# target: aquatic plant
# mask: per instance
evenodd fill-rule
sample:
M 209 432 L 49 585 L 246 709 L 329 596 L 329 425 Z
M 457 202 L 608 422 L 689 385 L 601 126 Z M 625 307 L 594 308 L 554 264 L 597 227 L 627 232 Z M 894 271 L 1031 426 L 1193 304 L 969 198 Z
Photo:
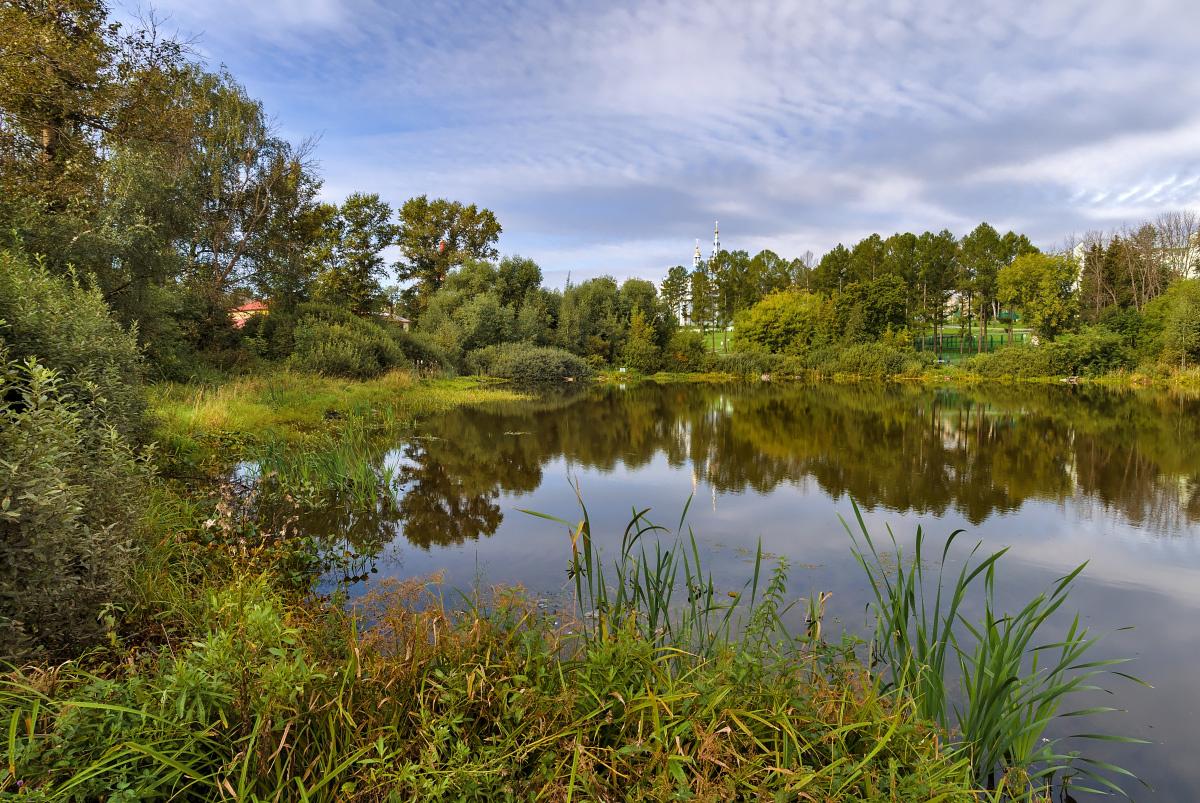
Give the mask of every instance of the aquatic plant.
M 1073 580 L 1084 570 L 1086 563 L 1064 575 L 1014 614 L 1000 613 L 994 594 L 996 567 L 1007 547 L 971 564 L 982 543 L 975 544 L 951 586 L 945 574 L 950 549 L 963 530 L 956 530 L 943 543 L 935 581 L 927 577 L 926 534 L 918 527 L 912 559 L 907 561 L 889 526 L 888 535 L 894 552 L 880 552 L 855 504 L 857 531 L 841 520 L 854 544 L 854 555 L 873 585 L 878 623 L 871 656 L 886 667 L 885 688 L 911 700 L 918 715 L 957 733 L 962 752 L 969 757 L 976 783 L 1022 800 L 1058 781 L 1077 789 L 1099 790 L 1081 785 L 1079 777 L 1120 793 L 1119 786 L 1090 767 L 1134 778 L 1131 772 L 1109 764 L 1060 751 L 1060 741 L 1042 738 L 1052 719 L 1115 711 L 1107 706 L 1061 712 L 1064 701 L 1073 693 L 1101 689 L 1088 683 L 1105 669 L 1130 659 L 1083 661 L 1083 656 L 1101 637 L 1089 635 L 1076 614 L 1065 635 L 1042 642 L 1041 629 L 1066 600 Z M 972 623 L 959 610 L 981 581 L 984 618 Z M 1080 738 L 1127 742 L 1141 741 L 1119 736 L 1079 734 Z M 1112 673 L 1141 683 L 1123 672 Z

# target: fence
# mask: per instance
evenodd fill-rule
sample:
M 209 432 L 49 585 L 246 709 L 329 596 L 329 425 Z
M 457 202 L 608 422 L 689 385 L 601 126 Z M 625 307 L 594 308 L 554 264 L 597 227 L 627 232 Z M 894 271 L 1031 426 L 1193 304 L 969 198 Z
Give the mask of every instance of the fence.
M 914 346 L 917 351 L 933 352 L 940 357 L 956 358 L 960 355 L 965 358 L 980 353 L 979 337 L 972 335 L 950 335 L 928 336 L 916 339 Z M 991 353 L 1001 346 L 1014 343 L 1025 343 L 1029 337 L 1027 333 L 1020 332 L 1015 334 L 1002 333 L 998 335 L 987 335 L 982 352 Z

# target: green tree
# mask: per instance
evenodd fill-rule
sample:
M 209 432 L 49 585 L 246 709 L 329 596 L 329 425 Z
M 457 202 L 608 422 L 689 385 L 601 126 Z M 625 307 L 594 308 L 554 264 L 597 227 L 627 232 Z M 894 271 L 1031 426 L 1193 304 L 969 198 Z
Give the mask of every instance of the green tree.
M 765 249 L 750 259 L 749 272 L 749 293 L 742 296 L 743 308 L 760 301 L 768 295 L 789 288 L 793 283 L 791 264 L 774 252 Z
M 399 279 L 416 281 L 418 309 L 423 310 L 430 296 L 441 287 L 452 267 L 460 265 L 467 259 L 488 260 L 498 255 L 495 244 L 503 230 L 490 210 L 445 199 L 429 200 L 424 194 L 406 201 L 399 211 L 398 243 L 404 258 L 394 266 Z
M 621 353 L 626 366 L 638 372 L 646 374 L 654 373 L 661 368 L 662 358 L 662 351 L 656 340 L 655 331 L 649 323 L 639 307 L 635 307 L 632 313 Z
M 383 250 L 394 242 L 396 227 L 390 222 L 392 211 L 390 205 L 380 200 L 378 194 L 355 193 L 349 196 L 338 209 L 331 222 L 327 235 L 330 246 L 329 260 L 318 280 L 318 295 L 324 301 L 349 308 L 363 316 L 374 311 L 380 306 L 382 289 L 379 280 L 386 275 L 386 266 L 381 255 Z
M 771 294 L 757 304 L 742 312 L 736 319 L 734 335 L 734 348 L 741 351 L 804 355 L 811 347 L 832 341 L 836 325 L 832 302 L 825 296 L 792 289 Z
M 996 295 L 999 303 L 1019 311 L 1026 323 L 1042 337 L 1051 340 L 1066 328 L 1077 312 L 1077 297 L 1074 288 L 1079 269 L 1072 257 L 1066 254 L 1048 255 L 1037 253 L 1028 253 L 1016 257 L 1011 264 L 1001 268 L 998 274 Z
M 948 229 L 936 234 L 927 231 L 919 237 L 917 243 L 918 279 L 920 290 L 920 299 L 919 303 L 922 332 L 928 326 L 932 326 L 935 342 L 946 317 L 946 306 L 953 292 L 957 275 L 957 241 Z
M 1163 336 L 1164 349 L 1162 357 L 1171 362 L 1178 360 L 1180 371 L 1200 363 L 1200 280 L 1192 279 L 1177 283 L 1170 293 L 1172 300 L 1168 309 Z
M 689 279 L 687 270 L 682 266 L 674 266 L 668 270 L 668 274 L 660 286 L 662 298 L 669 308 L 672 314 L 678 319 L 682 319 L 689 292 Z
M 812 273 L 812 286 L 815 291 L 830 294 L 841 291 L 849 276 L 851 257 L 850 251 L 840 243 L 833 249 L 824 255 L 819 263 Z
M 851 252 L 847 272 L 847 280 L 863 283 L 874 280 L 878 274 L 883 270 L 886 252 L 886 248 L 883 240 L 878 233 L 873 233 L 855 245 Z

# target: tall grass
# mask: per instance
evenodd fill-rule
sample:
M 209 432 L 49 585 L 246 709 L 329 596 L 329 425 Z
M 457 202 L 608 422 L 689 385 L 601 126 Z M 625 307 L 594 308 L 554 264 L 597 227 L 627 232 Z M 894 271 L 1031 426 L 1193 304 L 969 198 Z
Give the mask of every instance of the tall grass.
M 982 544 L 973 547 L 951 586 L 945 574 L 948 556 L 962 529 L 952 533 L 942 547 L 935 581 L 927 576 L 926 534 L 918 527 L 912 560 L 907 562 L 890 528 L 891 553 L 880 552 L 855 504 L 856 531 L 842 521 L 855 546 L 854 555 L 873 585 L 878 626 L 871 655 L 887 667 L 886 688 L 912 701 L 918 715 L 956 732 L 976 783 L 1015 799 L 1028 799 L 1036 793 L 1046 794 L 1054 781 L 1095 792 L 1102 788 L 1122 793 L 1117 785 L 1091 767 L 1132 778 L 1132 774 L 1119 767 L 1060 751 L 1060 741 L 1042 737 L 1054 719 L 1115 711 L 1107 706 L 1061 711 L 1065 701 L 1076 692 L 1102 690 L 1089 682 L 1107 668 L 1129 659 L 1086 661 L 1084 655 L 1101 637 L 1089 635 L 1076 614 L 1065 634 L 1045 640 L 1041 629 L 1066 601 L 1071 585 L 1087 564 L 1075 568 L 1014 613 L 1000 612 L 995 596 L 996 567 L 1007 547 L 972 563 Z M 985 613 L 979 622 L 970 621 L 959 611 L 968 597 L 982 596 Z M 1078 734 L 1083 738 L 1128 742 L 1140 740 L 1097 734 Z
M 394 469 L 381 463 L 383 454 L 395 432 L 403 425 L 386 409 L 380 412 L 366 410 L 352 411 L 335 431 L 321 433 L 297 440 L 290 440 L 271 430 L 247 450 L 255 477 L 266 491 L 310 507 L 343 503 L 352 510 L 372 510 L 395 503 L 398 490 Z
M 21 789 L 28 800 L 267 801 L 750 800 L 973 801 L 966 757 L 948 757 L 936 727 L 916 717 L 913 704 L 888 698 L 847 653 L 816 658 L 815 629 L 794 640 L 782 630 L 787 567 L 778 565 L 760 589 L 761 557 L 741 596 L 722 603 L 710 575 L 701 571 L 693 536 L 653 549 L 648 540 L 668 535 L 648 522 L 644 511 L 633 514 L 621 556 L 609 563 L 578 529 L 568 564 L 576 570 L 579 609 L 600 612 L 581 630 L 577 619 L 546 616 L 518 590 L 479 591 L 459 607 L 444 605 L 445 589 L 436 579 L 380 582 L 355 607 L 287 597 L 267 575 L 252 577 L 237 569 L 222 587 L 202 592 L 193 629 L 135 647 L 117 641 L 110 656 L 93 656 L 88 672 L 79 663 L 0 675 L 0 797 Z M 730 612 L 749 599 L 741 621 Z

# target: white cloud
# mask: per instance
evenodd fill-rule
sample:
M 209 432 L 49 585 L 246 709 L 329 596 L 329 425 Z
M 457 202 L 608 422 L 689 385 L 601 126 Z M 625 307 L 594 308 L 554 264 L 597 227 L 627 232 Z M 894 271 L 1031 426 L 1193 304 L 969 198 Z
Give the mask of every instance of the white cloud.
M 981 219 L 1012 222 L 1047 244 L 1081 224 L 1197 203 L 1200 171 L 1200 130 L 1189 112 L 1200 104 L 1200 60 L 1192 33 L 1200 24 L 1200 7 L 1180 0 L 1148 0 L 1134 11 L 1123 1 L 1000 2 L 979 8 L 951 0 L 775 3 L 699 0 L 566 6 L 550 1 L 513 5 L 451 0 L 439 3 L 311 0 L 297 3 L 167 0 L 184 32 L 203 30 L 209 59 L 226 62 L 279 117 L 290 135 L 324 130 L 321 153 L 331 197 L 366 188 L 398 201 L 423 191 L 491 205 L 530 255 L 580 269 L 596 260 L 649 274 L 689 257 L 691 241 L 720 216 L 728 221 L 731 246 L 752 250 L 773 243 L 820 250 L 872 232 L 947 227 L 962 234 Z M 664 263 L 665 242 L 683 242 L 683 254 Z

